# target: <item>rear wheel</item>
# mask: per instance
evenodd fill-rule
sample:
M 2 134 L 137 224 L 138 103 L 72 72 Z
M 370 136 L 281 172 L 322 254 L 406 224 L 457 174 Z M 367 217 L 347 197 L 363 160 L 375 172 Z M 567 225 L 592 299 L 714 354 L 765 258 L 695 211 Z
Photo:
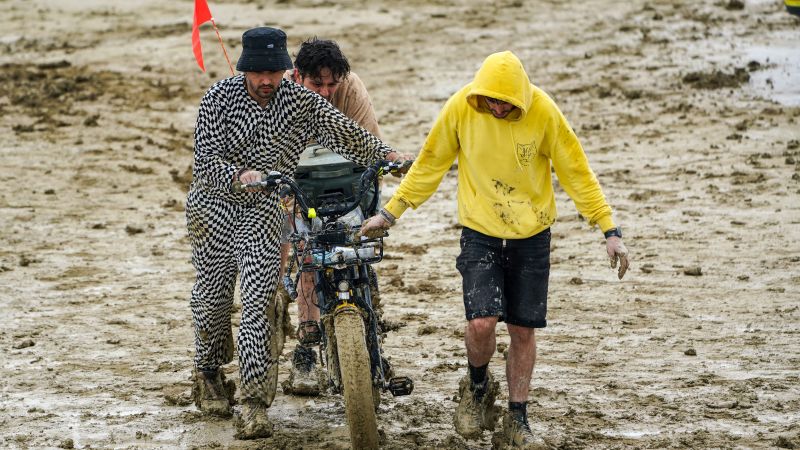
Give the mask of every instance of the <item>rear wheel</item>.
M 334 327 L 344 400 L 347 419 L 353 449 L 378 449 L 378 435 L 369 355 L 366 344 L 364 322 L 359 312 L 355 309 L 346 308 L 336 312 L 334 319 Z

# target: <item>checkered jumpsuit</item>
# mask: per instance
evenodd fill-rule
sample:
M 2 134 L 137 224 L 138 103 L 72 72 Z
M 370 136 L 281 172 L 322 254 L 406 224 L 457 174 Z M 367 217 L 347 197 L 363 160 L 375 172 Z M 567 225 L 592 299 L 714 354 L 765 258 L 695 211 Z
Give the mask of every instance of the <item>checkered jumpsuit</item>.
M 271 328 L 266 315 L 268 304 L 273 299 L 279 275 L 279 246 L 283 220 L 276 193 L 233 193 L 231 187 L 237 172 L 243 168 L 267 172 L 274 170 L 293 176 L 306 142 L 313 139 L 358 164 L 367 165 L 391 151 L 389 147 L 347 118 L 322 97 L 289 80 L 284 80 L 264 109 L 247 92 L 243 74 L 216 82 L 202 98 L 196 125 L 193 178 L 186 204 L 187 222 L 196 276 L 190 303 L 195 333 L 195 365 L 200 369 L 216 369 L 231 360 L 225 344 L 230 335 L 232 308 L 236 277 L 239 273 L 243 309 L 238 338 L 241 392 L 244 397 L 266 401 L 268 367 L 275 363 L 268 352 Z

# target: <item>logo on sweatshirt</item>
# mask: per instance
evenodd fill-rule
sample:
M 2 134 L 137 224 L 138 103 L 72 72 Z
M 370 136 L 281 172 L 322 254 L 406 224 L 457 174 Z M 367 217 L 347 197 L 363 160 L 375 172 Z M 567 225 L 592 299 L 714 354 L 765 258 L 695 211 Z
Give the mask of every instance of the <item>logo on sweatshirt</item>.
M 522 144 L 518 143 L 516 146 L 517 156 L 519 163 L 523 166 L 528 166 L 531 162 L 537 151 L 534 140 L 529 144 Z

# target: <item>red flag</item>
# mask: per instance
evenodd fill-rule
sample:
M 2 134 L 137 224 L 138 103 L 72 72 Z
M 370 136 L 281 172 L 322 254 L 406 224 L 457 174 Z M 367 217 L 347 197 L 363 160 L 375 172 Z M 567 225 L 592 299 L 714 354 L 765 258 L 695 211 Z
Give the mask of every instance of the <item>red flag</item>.
M 193 51 L 198 64 L 202 71 L 205 72 L 201 44 L 199 36 L 199 26 L 206 22 L 213 19 L 206 0 L 195 0 L 194 15 L 192 34 L 192 41 Z

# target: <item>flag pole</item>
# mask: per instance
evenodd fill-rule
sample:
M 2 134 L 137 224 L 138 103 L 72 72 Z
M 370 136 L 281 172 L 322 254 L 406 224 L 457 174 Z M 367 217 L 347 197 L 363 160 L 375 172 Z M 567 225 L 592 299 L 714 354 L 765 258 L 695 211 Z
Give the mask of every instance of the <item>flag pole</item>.
M 213 17 L 210 20 L 218 38 L 223 51 L 225 57 L 230 69 L 232 77 L 233 76 L 235 75 L 235 73 L 228 55 L 226 50 L 224 44 Z

